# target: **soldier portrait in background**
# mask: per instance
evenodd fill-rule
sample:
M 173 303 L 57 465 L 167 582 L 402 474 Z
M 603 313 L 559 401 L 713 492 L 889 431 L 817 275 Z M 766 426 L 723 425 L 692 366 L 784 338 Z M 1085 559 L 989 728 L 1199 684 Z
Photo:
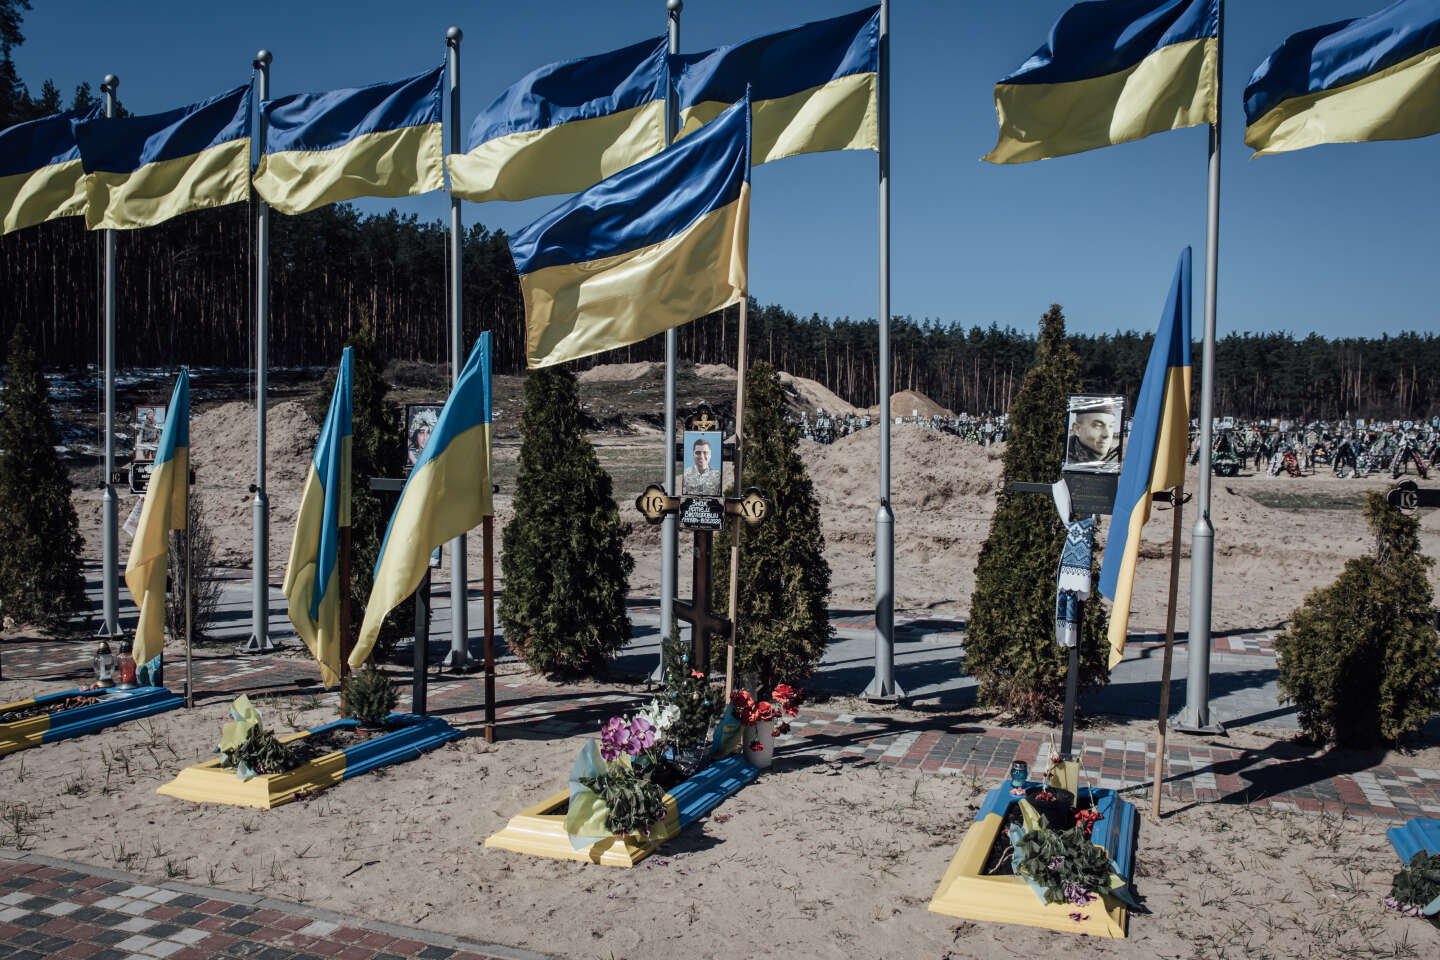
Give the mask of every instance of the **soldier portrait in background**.
M 1073 396 L 1069 398 L 1069 415 L 1064 469 L 1117 474 L 1121 468 L 1121 428 L 1123 420 L 1124 397 Z

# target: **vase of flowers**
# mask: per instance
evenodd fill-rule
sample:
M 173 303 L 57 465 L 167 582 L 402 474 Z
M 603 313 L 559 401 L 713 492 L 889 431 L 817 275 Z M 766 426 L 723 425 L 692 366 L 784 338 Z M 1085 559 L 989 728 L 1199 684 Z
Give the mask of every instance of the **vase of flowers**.
M 758 769 L 768 769 L 773 761 L 775 737 L 790 731 L 787 719 L 798 715 L 799 694 L 783 682 L 775 687 L 769 700 L 757 701 L 748 691 L 736 690 L 731 694 L 731 706 L 743 729 L 744 754 L 750 764 Z

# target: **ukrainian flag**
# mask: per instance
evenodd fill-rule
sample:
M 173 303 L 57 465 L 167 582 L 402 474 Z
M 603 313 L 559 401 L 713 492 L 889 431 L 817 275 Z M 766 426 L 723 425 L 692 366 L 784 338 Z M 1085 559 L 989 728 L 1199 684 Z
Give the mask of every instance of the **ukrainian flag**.
M 1183 250 L 1149 358 L 1136 406 L 1114 505 L 1112 525 L 1104 553 L 1099 584 L 1100 593 L 1114 602 L 1109 623 L 1110 665 L 1112 669 L 1123 657 L 1142 527 L 1149 518 L 1152 494 L 1183 485 L 1188 441 L 1191 370 L 1191 249 Z
M 165 637 L 165 607 L 169 532 L 187 527 L 189 392 L 188 371 L 182 368 L 174 388 L 145 495 L 141 513 L 125 569 L 126 585 L 140 612 L 134 635 L 133 657 L 139 666 L 157 674 Z
M 509 238 L 525 302 L 528 366 L 540 368 L 634 343 L 740 301 L 746 293 L 750 182 L 750 101 L 743 99 L 691 137 L 581 193 Z
M 266 131 L 265 147 L 253 180 L 256 192 L 275 209 L 294 216 L 324 205 L 366 196 L 393 197 L 416 195 L 444 188 L 441 107 L 444 67 L 414 77 L 360 88 L 296 95 L 264 101 L 259 112 Z
M 85 190 L 79 150 L 73 130 L 73 121 L 92 119 L 102 115 L 102 108 L 97 106 L 87 110 L 66 112 L 13 126 L 0 132 L 0 235 L 61 217 L 79 215 L 85 212 Z
M 1218 98 L 1219 0 L 1100 0 L 1076 4 L 1053 26 L 1048 43 L 1035 52 L 1018 70 L 997 83 L 994 94 L 1000 129 L 996 148 L 983 159 L 995 163 L 1019 163 L 1061 156 L 1135 140 L 1164 131 L 1215 122 Z
M 1260 155 L 1302 149 L 1320 144 L 1420 138 L 1440 132 L 1440 0 L 1402 0 L 1370 16 L 1317 27 L 1291 36 L 1255 70 L 1245 90 L 1246 142 Z
M 340 683 L 342 638 L 340 631 L 340 610 L 344 586 L 338 579 L 339 528 L 350 526 L 352 421 L 351 414 L 352 348 L 344 348 L 329 409 L 312 460 L 297 513 L 296 526 L 282 590 L 287 598 L 290 620 L 320 666 L 323 684 L 328 688 Z
M 453 194 L 469 201 L 520 200 L 546 195 L 574 193 L 665 149 L 666 41 L 646 40 L 614 52 L 547 65 L 537 69 L 499 95 L 471 124 L 466 153 L 447 156 Z
M 358 641 L 348 660 L 351 668 L 361 667 L 370 654 L 385 616 L 414 591 L 428 570 L 429 558 L 436 547 L 464 533 L 493 513 L 490 462 L 492 391 L 492 362 L 491 333 L 482 333 L 441 412 L 429 440 L 410 473 L 389 524 L 374 571 L 374 584 L 368 600 Z M 454 602 L 465 602 L 464 584 L 451 585 Z
M 152 226 L 184 213 L 248 200 L 250 183 L 251 88 L 247 85 L 198 103 L 159 114 L 134 117 L 86 120 L 74 127 L 86 178 L 87 227 L 91 229 L 132 229 Z
M 839 150 L 878 150 L 879 7 L 872 7 L 849 14 L 808 24 L 702 53 L 671 58 L 681 118 L 681 136 L 692 133 L 750 92 L 752 107 L 752 159 L 757 164 L 805 153 Z

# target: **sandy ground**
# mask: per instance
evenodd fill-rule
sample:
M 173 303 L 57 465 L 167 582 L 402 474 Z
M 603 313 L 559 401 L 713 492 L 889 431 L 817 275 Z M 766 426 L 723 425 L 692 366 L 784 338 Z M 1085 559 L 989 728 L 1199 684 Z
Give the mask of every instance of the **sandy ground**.
M 519 810 L 561 788 L 582 738 L 554 740 L 507 727 L 495 746 L 474 735 L 398 768 L 369 774 L 313 799 L 266 812 L 177 801 L 153 792 L 185 765 L 210 755 L 226 706 L 215 702 L 4 758 L 4 845 L 169 878 L 273 895 L 321 907 L 579 958 L 703 957 L 980 958 L 1067 952 L 1120 957 L 1434 957 L 1440 949 L 1440 931 L 1381 907 L 1396 863 L 1379 822 L 1225 806 L 1193 807 L 1141 826 L 1138 886 L 1148 912 L 1132 918 L 1129 941 L 1104 943 L 1007 925 L 970 923 L 927 912 L 927 904 L 987 788 L 971 776 L 943 776 L 780 754 L 773 769 L 643 865 L 630 871 L 550 861 L 483 848 L 483 841 Z M 334 706 L 309 699 L 273 700 L 265 709 L 268 724 L 282 731 L 329 720 Z

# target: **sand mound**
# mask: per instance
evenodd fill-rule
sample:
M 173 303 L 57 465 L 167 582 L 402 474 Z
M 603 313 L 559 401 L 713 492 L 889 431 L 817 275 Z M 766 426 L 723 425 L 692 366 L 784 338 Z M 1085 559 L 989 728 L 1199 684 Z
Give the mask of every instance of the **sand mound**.
M 710 379 L 733 380 L 738 376 L 735 368 L 726 364 L 698 364 L 693 369 L 694 375 L 701 378 Z
M 662 365 L 652 362 L 636 362 L 632 363 L 601 364 L 577 374 L 577 380 L 581 382 L 597 382 L 628 381 L 641 379 L 657 374 Z
M 817 409 L 822 409 L 831 414 L 856 414 L 860 411 L 818 382 L 807 378 L 797 377 L 781 371 L 779 377 L 782 383 L 793 391 L 800 407 L 813 416 Z
M 249 566 L 253 550 L 253 505 L 249 487 L 255 480 L 255 416 L 253 404 L 232 401 L 192 417 L 190 457 L 196 473 L 196 494 L 202 498 L 207 519 L 213 531 L 219 562 Z M 267 417 L 267 492 L 270 504 L 270 564 L 273 570 L 282 570 L 287 559 L 302 488 L 320 429 L 298 401 L 287 401 L 270 406 Z
M 912 418 L 917 410 L 919 416 L 927 418 L 937 414 L 944 416 L 953 416 L 952 411 L 948 410 L 918 391 L 906 390 L 891 394 L 891 417 Z M 866 411 L 873 416 L 877 414 L 877 407 L 872 406 Z

